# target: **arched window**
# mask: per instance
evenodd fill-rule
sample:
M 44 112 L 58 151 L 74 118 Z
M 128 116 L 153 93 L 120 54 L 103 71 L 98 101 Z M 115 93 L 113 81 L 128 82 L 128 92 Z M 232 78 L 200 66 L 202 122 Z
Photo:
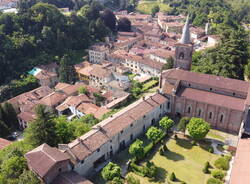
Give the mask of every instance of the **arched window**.
M 156 124 L 155 123 L 155 119 L 152 119 L 151 124 L 152 125 Z
M 189 105 L 188 108 L 187 113 L 190 114 L 191 112 L 191 107 Z
M 212 119 L 212 112 L 209 112 L 209 119 Z
M 222 123 L 224 119 L 224 115 L 222 113 L 220 116 L 220 122 Z
M 184 59 L 184 53 L 182 51 L 179 55 L 179 59 Z

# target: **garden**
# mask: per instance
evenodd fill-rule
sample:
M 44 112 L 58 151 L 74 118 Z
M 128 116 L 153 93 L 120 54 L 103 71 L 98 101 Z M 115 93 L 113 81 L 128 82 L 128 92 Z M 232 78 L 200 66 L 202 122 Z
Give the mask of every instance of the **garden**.
M 186 183 L 199 184 L 223 184 L 226 174 L 226 172 L 229 168 L 229 163 L 231 159 L 231 155 L 229 154 L 225 155 L 215 154 L 215 150 L 218 147 L 223 147 L 223 143 L 214 148 L 212 145 L 214 140 L 206 137 L 210 129 L 209 124 L 202 119 L 198 118 L 182 118 L 178 124 L 178 125 L 171 119 L 164 116 L 157 127 L 153 126 L 149 128 L 145 135 L 139 139 L 137 139 L 125 150 L 117 155 L 102 171 L 93 181 L 95 183 L 124 183 L 125 181 L 129 184 L 150 184 L 171 183 L 182 184 Z M 179 131 L 177 132 L 172 132 L 173 128 Z M 190 135 L 184 135 L 186 131 Z

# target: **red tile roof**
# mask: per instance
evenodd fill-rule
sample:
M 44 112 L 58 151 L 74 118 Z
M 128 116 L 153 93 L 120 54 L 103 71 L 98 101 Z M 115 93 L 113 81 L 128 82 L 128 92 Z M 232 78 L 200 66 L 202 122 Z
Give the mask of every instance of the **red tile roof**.
M 233 164 L 232 172 L 231 173 L 230 184 L 249 184 L 250 180 L 250 159 L 249 155 L 250 151 L 250 139 L 239 139 L 239 140 L 236 153 Z
M 207 91 L 190 88 L 186 88 L 180 90 L 177 95 L 184 98 L 189 99 L 196 101 L 205 103 L 217 106 L 225 107 L 231 109 L 237 110 L 240 111 L 244 111 L 244 105 L 245 99 L 238 98 L 236 97 L 228 96 L 211 92 Z
M 43 144 L 33 150 L 25 154 L 27 161 L 29 167 L 42 178 L 50 171 L 56 163 L 63 161 L 69 160 L 69 156 L 68 155 L 63 153 L 56 148 L 53 148 L 46 144 Z
M 122 130 L 127 127 L 136 120 L 142 117 L 153 109 L 166 102 L 166 98 L 160 94 L 154 94 L 154 95 L 143 100 L 142 99 L 130 105 L 122 110 L 111 117 L 101 122 L 92 128 L 93 129 L 84 135 L 70 143 L 68 145 L 70 149 L 73 153 L 79 160 L 83 160 L 93 152 L 99 148 L 108 141 L 109 141 L 110 137 L 114 136 Z
M 94 184 L 91 181 L 87 180 L 75 172 L 73 171 L 69 172 L 65 172 L 57 176 L 52 183 L 53 184 Z
M 218 88 L 221 89 L 225 89 L 233 91 L 241 92 L 246 94 L 250 85 L 250 82 L 239 80 L 227 78 L 221 77 L 223 76 L 218 76 L 206 74 L 198 73 L 187 71 L 180 69 L 171 69 L 163 72 L 162 75 L 163 78 L 167 78 L 172 79 L 185 81 L 190 82 L 197 84 L 205 85 Z
M 1 138 L 0 139 L 0 150 L 3 149 L 12 143 L 12 142 L 9 141 L 5 139 Z

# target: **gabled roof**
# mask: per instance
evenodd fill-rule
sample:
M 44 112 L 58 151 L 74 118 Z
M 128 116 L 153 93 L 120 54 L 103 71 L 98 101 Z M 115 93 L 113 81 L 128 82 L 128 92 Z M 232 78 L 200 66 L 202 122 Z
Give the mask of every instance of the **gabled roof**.
M 28 166 L 37 174 L 42 178 L 47 175 L 47 174 L 53 166 L 57 164 L 58 162 L 70 160 L 68 155 L 63 153 L 56 148 L 53 148 L 48 145 L 45 143 L 43 144 L 29 152 L 25 154 L 25 158 L 27 159 Z
M 205 74 L 187 71 L 180 69 L 175 69 L 177 68 L 173 69 L 167 70 L 162 73 L 162 77 L 165 78 L 169 79 L 180 80 L 203 85 L 214 87 L 221 89 L 224 89 L 232 91 L 241 92 L 246 94 L 248 93 L 248 89 L 250 85 L 250 82 L 239 80 L 227 78 L 220 76 Z
M 111 117 L 108 118 L 94 126 L 92 130 L 75 140 L 68 144 L 68 146 L 77 159 L 82 160 L 89 156 L 93 152 L 95 151 L 108 141 L 115 135 L 146 114 L 151 111 L 155 108 L 166 102 L 167 98 L 157 93 L 145 99 L 142 99 L 126 107 L 122 110 Z

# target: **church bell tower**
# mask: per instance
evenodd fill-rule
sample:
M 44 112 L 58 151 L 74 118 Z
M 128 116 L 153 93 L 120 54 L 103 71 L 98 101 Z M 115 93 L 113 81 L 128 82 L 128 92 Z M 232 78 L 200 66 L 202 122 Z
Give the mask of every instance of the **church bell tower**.
M 189 17 L 188 15 L 184 26 L 183 28 L 182 35 L 182 36 L 178 43 L 175 46 L 175 53 L 174 68 L 179 68 L 185 70 L 190 70 L 191 68 L 192 61 L 193 45 L 190 38 L 189 23 Z

